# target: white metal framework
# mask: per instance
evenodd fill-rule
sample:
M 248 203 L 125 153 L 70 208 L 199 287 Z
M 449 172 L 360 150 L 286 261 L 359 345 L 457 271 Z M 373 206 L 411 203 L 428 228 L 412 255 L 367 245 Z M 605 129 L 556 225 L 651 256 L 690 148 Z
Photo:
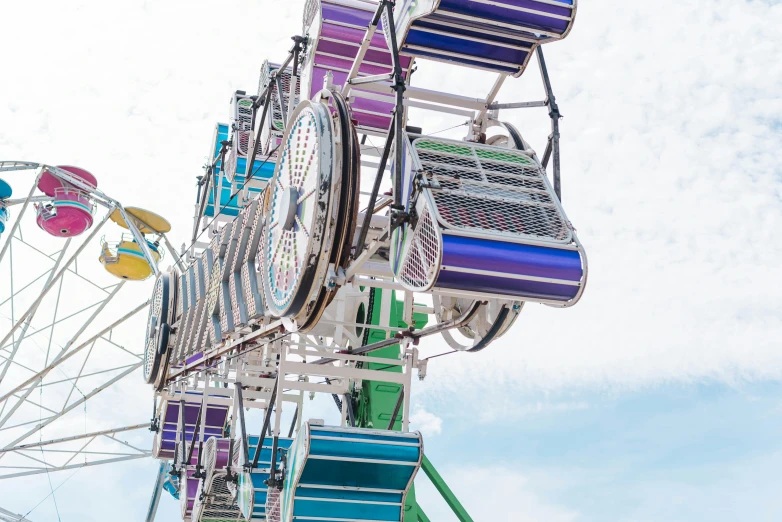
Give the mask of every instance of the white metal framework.
M 128 407 L 122 397 L 140 386 L 127 376 L 137 374 L 142 365 L 143 330 L 150 283 L 120 280 L 103 270 L 98 260 L 101 234 L 112 236 L 111 215 L 118 210 L 127 221 L 132 234 L 143 239 L 140 224 L 128 215 L 121 203 L 91 186 L 80 186 L 97 208 L 93 226 L 79 236 L 66 238 L 54 237 L 36 226 L 30 215 L 34 205 L 46 201 L 46 197 L 36 195 L 36 184 L 47 172 L 76 186 L 84 184 L 60 168 L 29 162 L 0 162 L 0 175 L 16 189 L 24 188 L 25 197 L 4 201 L 15 211 L 4 235 L 0 255 L 0 427 L 0 479 L 4 479 L 148 457 L 151 453 L 145 442 L 144 430 L 148 429 L 147 412 Z M 145 240 L 136 242 L 141 252 L 150 248 Z

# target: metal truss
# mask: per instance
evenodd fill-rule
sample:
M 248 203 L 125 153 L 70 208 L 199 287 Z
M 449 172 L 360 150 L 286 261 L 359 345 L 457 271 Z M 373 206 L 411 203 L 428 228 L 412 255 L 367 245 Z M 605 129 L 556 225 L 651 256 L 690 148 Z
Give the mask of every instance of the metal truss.
M 0 522 L 32 522 L 26 518 L 22 515 L 16 514 L 0 507 Z
M 106 214 L 96 215 L 93 227 L 82 236 L 66 239 L 55 238 L 30 225 L 35 219 L 24 215 L 32 200 L 36 183 L 33 188 L 27 198 L 15 205 L 19 212 L 0 249 L 0 419 L 0 479 L 5 479 L 149 457 L 149 435 L 144 432 L 149 426 L 137 412 L 125 414 L 117 406 L 133 386 L 143 387 L 137 371 L 142 365 L 143 329 L 149 284 L 117 280 L 103 270 L 97 259 L 99 232 L 113 233 L 106 224 L 117 204 L 100 205 Z M 4 171 L 31 169 L 31 164 L 19 164 L 17 170 L 8 162 L 0 162 Z M 0 511 L 0 520 L 25 520 L 12 513 Z M 135 373 L 137 381 L 124 378 Z

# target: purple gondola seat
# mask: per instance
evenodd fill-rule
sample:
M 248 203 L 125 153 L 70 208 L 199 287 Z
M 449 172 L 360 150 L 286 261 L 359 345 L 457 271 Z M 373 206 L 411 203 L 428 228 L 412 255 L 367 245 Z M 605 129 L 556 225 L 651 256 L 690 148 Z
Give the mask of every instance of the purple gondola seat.
M 333 73 L 333 84 L 340 87 L 344 85 L 368 26 L 377 7 L 377 2 L 365 0 L 309 0 L 305 6 L 304 15 L 304 31 L 309 37 L 308 51 L 302 75 L 302 92 L 311 98 L 323 88 L 323 81 L 329 71 Z M 353 88 L 356 98 L 351 100 L 352 116 L 357 122 L 358 127 L 386 132 L 390 125 L 394 103 L 393 96 L 375 96 L 371 99 L 360 96 L 362 88 Z M 371 40 L 370 46 L 359 68 L 358 77 L 389 73 L 392 69 L 392 57 L 381 30 L 382 24 Z M 401 66 L 406 77 L 412 62 L 412 57 L 401 57 Z
M 156 433 L 153 444 L 153 457 L 159 459 L 173 459 L 179 439 L 177 437 L 181 394 L 177 393 L 172 397 L 165 399 L 161 409 L 160 430 Z M 204 435 L 205 440 L 211 437 L 222 437 L 228 416 L 231 403 L 230 396 L 214 396 L 210 395 L 205 413 L 202 413 L 202 421 L 205 422 Z M 185 394 L 185 441 L 188 442 L 192 440 L 199 409 L 202 403 L 202 393 L 197 391 L 190 391 Z
M 522 74 L 535 48 L 540 44 L 563 39 L 572 29 L 578 0 L 406 0 L 397 2 L 394 12 L 397 39 L 401 54 L 442 61 L 479 69 L 508 74 L 518 77 Z
M 402 196 L 413 219 L 394 231 L 391 242 L 391 268 L 400 284 L 413 291 L 436 291 L 443 294 L 480 299 L 495 298 L 540 302 L 558 306 L 571 306 L 581 298 L 587 279 L 586 254 L 536 158 L 531 152 L 427 137 L 423 137 L 407 143 L 403 173 Z M 414 192 L 413 178 L 419 173 L 424 174 Z

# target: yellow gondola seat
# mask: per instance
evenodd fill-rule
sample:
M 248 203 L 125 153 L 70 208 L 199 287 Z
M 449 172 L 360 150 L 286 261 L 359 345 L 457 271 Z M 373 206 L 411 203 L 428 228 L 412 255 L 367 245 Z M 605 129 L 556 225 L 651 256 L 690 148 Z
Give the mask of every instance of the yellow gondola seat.
M 152 275 L 153 270 L 146 258 L 138 242 L 131 236 L 123 234 L 119 242 L 110 243 L 102 239 L 102 244 L 100 260 L 107 271 L 118 278 L 130 280 L 143 280 Z M 147 240 L 147 244 L 156 264 L 162 257 L 162 252 L 157 244 Z

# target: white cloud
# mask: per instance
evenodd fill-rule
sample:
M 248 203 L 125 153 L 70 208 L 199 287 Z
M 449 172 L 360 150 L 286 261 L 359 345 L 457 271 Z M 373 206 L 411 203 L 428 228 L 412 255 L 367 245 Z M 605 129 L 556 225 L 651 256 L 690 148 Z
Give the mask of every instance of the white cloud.
M 428 411 L 422 406 L 416 404 L 410 416 L 410 429 L 420 431 L 425 438 L 440 435 L 442 431 L 442 419 L 436 415 Z
M 540 492 L 539 484 L 523 474 L 501 466 L 465 466 L 458 468 L 450 467 L 438 470 L 444 476 L 448 485 L 470 515 L 474 520 L 497 521 L 552 522 L 572 522 L 578 519 L 578 513 L 570 509 L 548 502 Z M 416 481 L 416 497 L 428 517 L 439 522 L 451 522 L 457 519 L 428 480 L 420 473 Z
M 575 29 L 569 39 L 546 48 L 555 93 L 562 109 L 563 202 L 590 256 L 590 278 L 583 300 L 572 309 L 560 310 L 534 305 L 526 306 L 512 332 L 478 355 L 460 354 L 433 360 L 425 388 L 432 393 L 452 394 L 460 390 L 469 397 L 491 402 L 515 391 L 614 386 L 643 386 L 673 380 L 688 382 L 707 379 L 729 382 L 782 378 L 782 301 L 779 297 L 782 213 L 782 173 L 779 153 L 782 65 L 772 57 L 782 51 L 782 38 L 774 28 L 782 21 L 782 4 L 719 1 L 708 4 L 667 1 L 650 4 L 581 3 Z M 540 151 L 548 131 L 544 113 L 516 112 L 508 114 Z M 508 82 L 499 97 L 510 102 L 538 90 L 536 71 L 531 68 L 520 82 Z M 442 341 L 423 347 L 427 354 L 446 350 Z M 424 83 L 428 75 L 422 66 L 417 80 Z

